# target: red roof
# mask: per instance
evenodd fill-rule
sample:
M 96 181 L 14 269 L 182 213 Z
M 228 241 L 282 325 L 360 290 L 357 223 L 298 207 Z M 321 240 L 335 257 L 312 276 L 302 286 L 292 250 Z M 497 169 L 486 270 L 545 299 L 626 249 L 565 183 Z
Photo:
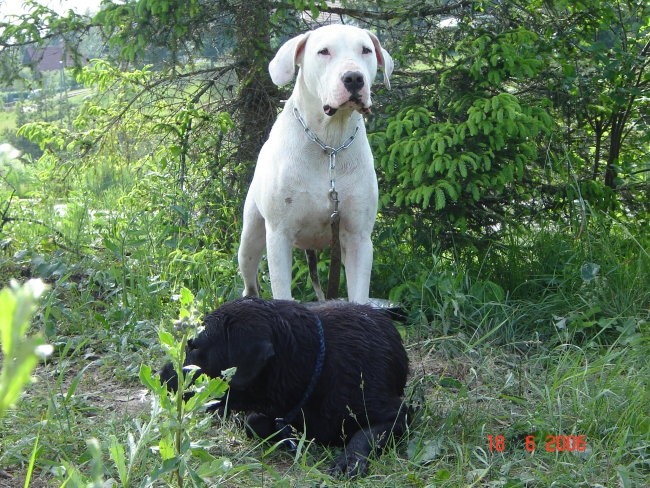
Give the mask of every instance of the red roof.
M 25 64 L 36 64 L 39 71 L 45 71 L 58 70 L 64 68 L 74 66 L 74 61 L 69 52 L 66 52 L 64 46 L 48 46 L 44 48 L 27 47 L 24 59 Z M 84 58 L 81 62 L 85 64 L 88 61 Z

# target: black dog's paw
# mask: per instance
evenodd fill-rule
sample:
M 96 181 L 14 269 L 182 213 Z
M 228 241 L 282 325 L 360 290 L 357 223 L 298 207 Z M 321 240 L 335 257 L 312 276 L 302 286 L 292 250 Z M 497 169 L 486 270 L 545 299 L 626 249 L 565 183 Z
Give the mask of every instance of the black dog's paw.
M 246 419 L 246 432 L 249 437 L 258 437 L 264 439 L 270 437 L 276 432 L 274 420 L 265 415 L 257 413 L 250 413 Z
M 210 402 L 205 405 L 206 413 L 222 418 L 225 416 L 226 409 L 225 408 L 224 402 L 219 400 L 215 400 Z
M 344 450 L 336 459 L 332 467 L 328 470 L 328 474 L 335 477 L 347 477 L 349 478 L 362 477 L 366 475 L 368 470 L 368 459 L 356 453 L 346 453 Z
M 254 413 L 250 413 L 246 420 L 246 432 L 249 437 L 256 437 L 267 440 L 271 442 L 282 442 L 289 451 L 294 452 L 297 447 L 297 442 L 295 433 L 290 425 L 286 424 L 278 419 L 272 419 L 264 414 Z

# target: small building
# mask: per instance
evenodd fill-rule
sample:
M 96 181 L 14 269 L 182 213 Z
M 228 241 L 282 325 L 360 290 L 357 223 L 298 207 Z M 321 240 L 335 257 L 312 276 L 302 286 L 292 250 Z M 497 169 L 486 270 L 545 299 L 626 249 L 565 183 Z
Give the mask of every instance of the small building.
M 74 58 L 62 43 L 61 45 L 52 45 L 44 47 L 26 47 L 23 59 L 23 63 L 34 67 L 37 71 L 42 72 L 57 70 L 74 66 L 75 62 Z M 85 57 L 81 59 L 81 64 L 85 64 L 89 61 Z

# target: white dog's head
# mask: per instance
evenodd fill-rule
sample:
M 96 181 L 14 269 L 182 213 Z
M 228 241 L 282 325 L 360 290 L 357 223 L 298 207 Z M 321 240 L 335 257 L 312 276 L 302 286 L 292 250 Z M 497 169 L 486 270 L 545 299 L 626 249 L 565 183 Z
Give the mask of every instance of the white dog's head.
M 331 116 L 339 109 L 346 108 L 367 112 L 372 104 L 370 86 L 376 75 L 378 65 L 383 68 L 385 85 L 390 88 L 389 79 L 394 66 L 391 56 L 381 46 L 377 37 L 369 31 L 348 25 L 335 24 L 322 27 L 293 38 L 283 44 L 269 65 L 269 72 L 274 83 L 279 86 L 289 83 L 294 77 L 296 64 L 300 67 L 298 76 L 303 78 L 304 85 L 313 97 L 320 99 L 324 113 Z

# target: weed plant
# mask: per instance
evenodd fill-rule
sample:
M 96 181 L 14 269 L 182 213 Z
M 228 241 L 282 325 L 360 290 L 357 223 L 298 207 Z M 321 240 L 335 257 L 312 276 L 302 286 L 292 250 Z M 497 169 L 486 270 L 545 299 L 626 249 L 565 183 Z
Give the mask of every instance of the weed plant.
M 224 393 L 224 383 L 199 380 L 194 401 L 167 395 L 154 374 L 166 359 L 182 364 L 183 346 L 199 315 L 236 296 L 241 287 L 236 274 L 235 254 L 238 223 L 232 206 L 202 202 L 165 186 L 163 177 L 125 183 L 121 191 L 94 189 L 94 196 L 72 191 L 63 203 L 45 197 L 12 202 L 10 215 L 16 219 L 6 223 L 0 266 L 4 280 L 41 277 L 51 288 L 42 298 L 31 328 L 53 346 L 53 355 L 37 367 L 34 382 L 0 421 L 0 472 L 12 476 L 8 486 L 22 486 L 27 478 L 35 486 L 370 486 L 374 487 L 481 486 L 642 486 L 650 473 L 649 367 L 650 341 L 650 262 L 648 237 L 642 228 L 630 228 L 594 213 L 585 232 L 576 237 L 575 227 L 557 225 L 531 232 L 514 229 L 508 240 L 482 250 L 455 252 L 424 245 L 416 253 L 393 235 L 378 240 L 372 295 L 391 298 L 407 309 L 407 322 L 400 328 L 412 362 L 407 398 L 414 412 L 407 434 L 371 463 L 369 477 L 352 482 L 330 478 L 323 472 L 337 452 L 302 439 L 296 455 L 258 440 L 246 439 L 239 417 L 215 418 L 203 413 L 203 400 Z M 549 436 L 585 436 L 585 450 L 546 449 Z M 295 282 L 300 298 L 309 298 L 306 279 Z M 173 330 L 180 310 L 187 329 Z M 267 275 L 261 274 L 262 286 L 267 291 Z M 531 438 L 537 449 L 529 452 Z

